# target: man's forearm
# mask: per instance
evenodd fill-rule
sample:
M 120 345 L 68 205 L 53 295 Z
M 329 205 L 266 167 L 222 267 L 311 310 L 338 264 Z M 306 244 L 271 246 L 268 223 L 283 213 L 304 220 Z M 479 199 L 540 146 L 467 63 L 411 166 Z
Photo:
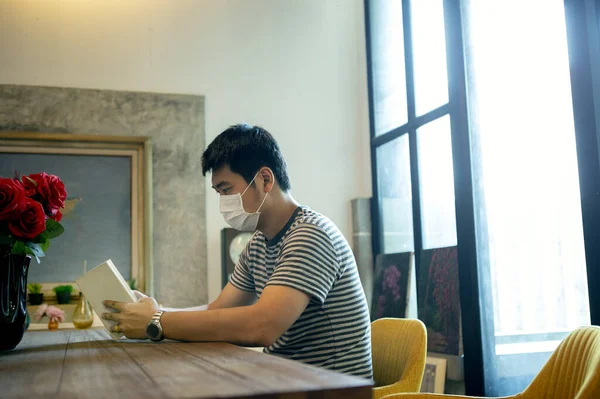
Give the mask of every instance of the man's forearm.
M 204 311 L 166 312 L 162 315 L 161 322 L 165 338 L 186 341 L 223 341 L 242 345 L 263 346 L 270 344 L 267 326 L 259 312 L 257 312 L 255 306 L 248 306 Z
M 161 308 L 168 312 L 179 312 L 202 311 L 229 308 L 240 306 L 247 306 L 256 302 L 256 295 L 241 291 L 233 287 L 228 284 L 218 297 L 213 301 L 206 305 L 183 308 Z
M 206 305 L 199 306 L 184 308 L 168 308 L 164 307 L 161 309 L 167 312 L 180 312 L 201 311 L 205 311 L 210 309 L 210 303 Z

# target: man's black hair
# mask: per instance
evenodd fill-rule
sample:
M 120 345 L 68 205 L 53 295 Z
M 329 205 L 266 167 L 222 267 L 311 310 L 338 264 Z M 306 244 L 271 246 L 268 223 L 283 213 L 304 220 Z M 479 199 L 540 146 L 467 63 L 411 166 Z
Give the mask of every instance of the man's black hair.
M 277 143 L 271 134 L 260 126 L 253 126 L 246 124 L 238 124 L 230 127 L 217 136 L 202 154 L 202 172 L 205 177 L 207 172 L 218 170 L 227 164 L 232 172 L 239 174 L 249 183 L 261 167 L 268 167 L 273 171 L 276 180 L 282 191 L 289 191 L 291 187 L 287 171 L 287 166 Z

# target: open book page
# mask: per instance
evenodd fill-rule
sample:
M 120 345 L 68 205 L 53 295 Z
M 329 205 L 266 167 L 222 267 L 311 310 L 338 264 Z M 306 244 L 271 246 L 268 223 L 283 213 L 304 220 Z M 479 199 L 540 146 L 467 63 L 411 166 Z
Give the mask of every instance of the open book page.
M 122 302 L 132 303 L 137 301 L 136 297 L 125 280 L 110 259 L 105 262 L 92 269 L 76 280 L 77 284 L 113 339 L 117 340 L 125 334 L 112 332 L 112 328 L 116 323 L 115 321 L 107 320 L 101 318 L 101 314 L 113 310 L 105 308 L 102 302 L 105 300 L 112 300 Z

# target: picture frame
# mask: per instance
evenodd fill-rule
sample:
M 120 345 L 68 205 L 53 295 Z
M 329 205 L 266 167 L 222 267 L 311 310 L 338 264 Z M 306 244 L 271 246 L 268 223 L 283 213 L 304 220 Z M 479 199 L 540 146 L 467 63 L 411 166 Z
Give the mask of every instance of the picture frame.
M 443 394 L 445 390 L 445 386 L 447 363 L 447 359 L 429 356 L 427 355 L 425 369 L 420 392 L 425 393 L 438 393 Z
M 110 136 L 55 133 L 20 132 L 1 132 L 0 137 L 0 175 L 4 177 L 44 172 L 57 175 L 64 183 L 68 194 L 61 223 L 65 228 L 65 233 L 53 241 L 38 265 L 34 258 L 30 264 L 28 282 L 40 282 L 45 298 L 54 299 L 53 287 L 68 284 L 74 287 L 73 296 L 79 291 L 74 279 L 108 259 L 112 259 L 126 281 L 135 278 L 136 288 L 152 296 L 152 146 L 149 137 Z

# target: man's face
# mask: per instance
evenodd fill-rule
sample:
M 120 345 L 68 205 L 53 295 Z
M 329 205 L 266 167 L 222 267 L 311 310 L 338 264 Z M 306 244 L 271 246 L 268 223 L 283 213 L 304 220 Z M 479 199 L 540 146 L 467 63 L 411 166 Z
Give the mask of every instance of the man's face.
M 240 175 L 231 171 L 228 165 L 226 165 L 212 172 L 212 186 L 215 191 L 221 195 L 242 194 L 248 186 L 248 182 Z M 255 185 L 249 187 L 242 197 L 243 206 L 246 211 L 251 213 L 256 211 L 259 207 L 261 202 L 261 197 Z

